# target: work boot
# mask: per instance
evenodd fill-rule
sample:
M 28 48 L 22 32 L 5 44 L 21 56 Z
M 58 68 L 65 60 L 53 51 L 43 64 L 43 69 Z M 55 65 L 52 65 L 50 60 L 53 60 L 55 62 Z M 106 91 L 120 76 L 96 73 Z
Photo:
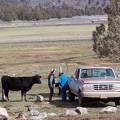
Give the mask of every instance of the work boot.
M 49 96 L 49 102 L 52 101 L 52 96 Z

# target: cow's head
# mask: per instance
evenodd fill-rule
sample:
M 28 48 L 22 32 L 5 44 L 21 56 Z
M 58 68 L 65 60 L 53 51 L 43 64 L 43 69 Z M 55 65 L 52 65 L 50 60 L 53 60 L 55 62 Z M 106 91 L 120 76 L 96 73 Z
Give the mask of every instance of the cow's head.
M 34 76 L 33 77 L 33 83 L 36 83 L 41 84 L 41 76 L 37 75 L 36 75 Z

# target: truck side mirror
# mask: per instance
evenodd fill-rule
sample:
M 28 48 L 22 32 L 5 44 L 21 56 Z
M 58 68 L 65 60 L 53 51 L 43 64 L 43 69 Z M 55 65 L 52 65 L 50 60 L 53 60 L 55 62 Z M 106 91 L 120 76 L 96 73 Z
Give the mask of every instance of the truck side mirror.
M 120 78 L 120 74 L 116 74 L 117 77 Z
M 75 75 L 71 75 L 70 78 L 75 79 Z

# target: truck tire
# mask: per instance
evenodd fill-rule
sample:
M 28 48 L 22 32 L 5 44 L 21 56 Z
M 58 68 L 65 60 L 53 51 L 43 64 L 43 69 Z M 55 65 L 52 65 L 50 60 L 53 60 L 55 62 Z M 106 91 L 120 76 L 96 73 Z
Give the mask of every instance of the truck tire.
M 79 89 L 78 96 L 78 102 L 79 106 L 82 106 L 83 102 L 83 98 L 81 94 L 81 91 Z
M 116 106 L 120 105 L 120 100 L 118 99 L 116 99 L 115 102 L 115 106 Z

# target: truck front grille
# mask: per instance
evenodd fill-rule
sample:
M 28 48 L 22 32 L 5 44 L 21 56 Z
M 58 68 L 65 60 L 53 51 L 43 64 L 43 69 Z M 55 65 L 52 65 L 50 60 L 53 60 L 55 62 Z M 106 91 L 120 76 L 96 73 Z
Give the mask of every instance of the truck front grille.
M 112 90 L 113 89 L 113 85 L 111 84 L 105 85 L 97 84 L 99 85 L 94 85 L 94 90 Z

